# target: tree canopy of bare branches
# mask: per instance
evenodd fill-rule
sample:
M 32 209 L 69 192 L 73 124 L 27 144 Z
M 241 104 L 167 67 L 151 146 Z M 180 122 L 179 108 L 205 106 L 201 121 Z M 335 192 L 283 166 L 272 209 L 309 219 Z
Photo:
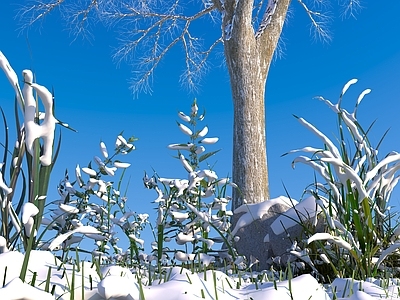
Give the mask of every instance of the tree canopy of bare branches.
M 151 92 L 153 74 L 163 57 L 175 46 L 180 45 L 184 50 L 185 69 L 179 81 L 191 89 L 196 89 L 203 75 L 208 70 L 208 60 L 210 55 L 216 47 L 223 44 L 223 39 L 229 39 L 230 33 L 234 24 L 234 15 L 230 23 L 222 26 L 227 7 L 231 5 L 237 5 L 238 1 L 222 0 L 129 0 L 35 0 L 27 3 L 19 13 L 23 28 L 27 29 L 36 23 L 42 22 L 51 13 L 57 10 L 75 37 L 91 38 L 91 27 L 99 22 L 107 26 L 115 28 L 119 46 L 114 54 L 114 58 L 119 62 L 123 60 L 132 65 L 132 73 L 131 86 L 133 93 Z M 312 35 L 326 41 L 331 39 L 329 28 L 329 23 L 331 19 L 330 0 L 297 0 L 310 19 L 310 30 Z M 252 23 L 255 38 L 259 39 L 270 23 L 279 1 L 275 0 L 259 0 L 254 2 L 248 1 L 252 8 Z M 360 0 L 341 0 L 341 16 L 353 16 L 360 7 Z M 203 39 L 204 32 L 199 33 L 196 22 L 214 22 L 216 31 L 207 34 L 207 40 Z

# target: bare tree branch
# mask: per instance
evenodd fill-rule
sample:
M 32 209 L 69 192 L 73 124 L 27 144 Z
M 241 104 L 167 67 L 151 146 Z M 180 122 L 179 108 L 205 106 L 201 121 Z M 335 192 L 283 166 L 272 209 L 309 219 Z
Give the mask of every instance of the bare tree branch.
M 99 2 L 96 0 L 89 0 L 89 2 L 84 5 L 78 4 L 75 6 L 67 6 L 68 9 L 66 10 L 65 17 L 76 39 L 79 36 L 86 37 L 90 36 L 90 32 L 88 29 L 90 23 L 89 17 L 93 14 L 98 15 L 99 6 Z M 95 17 L 93 20 L 97 20 Z
M 64 0 L 54 0 L 56 1 L 51 1 L 48 3 L 40 1 L 36 1 L 36 4 L 35 4 L 31 6 L 26 6 L 20 11 L 19 16 L 23 21 L 23 29 L 25 29 L 31 26 L 35 23 L 41 20 L 42 20 L 48 15 L 55 9 L 60 7 Z
M 355 19 L 355 14 L 362 8 L 359 0 L 342 0 L 342 5 L 344 9 L 343 13 L 342 14 L 343 17 L 354 17 Z
M 182 45 L 185 68 L 179 82 L 184 83 L 191 89 L 196 89 L 200 79 L 207 69 L 208 58 L 211 52 L 225 41 L 230 39 L 235 22 L 237 7 L 241 0 L 194 0 L 190 6 L 185 0 L 34 0 L 33 4 L 21 10 L 20 16 L 24 21 L 24 29 L 43 19 L 58 7 L 66 22 L 75 36 L 90 37 L 90 25 L 100 21 L 107 26 L 115 26 L 120 32 L 119 39 L 120 47 L 116 49 L 113 57 L 119 64 L 123 59 L 132 64 L 133 71 L 132 84 L 132 89 L 135 94 L 142 91 L 151 92 L 151 85 L 152 75 L 159 63 L 175 45 Z M 330 41 L 331 37 L 328 26 L 331 19 L 328 6 L 333 1 L 327 0 L 298 0 L 311 21 L 311 35 L 324 41 Z M 259 39 L 263 33 L 272 29 L 268 28 L 280 0 L 249 0 L 246 5 L 252 8 L 252 22 L 255 38 Z M 212 43 L 205 46 L 203 40 L 195 34 L 196 30 L 194 23 L 206 16 L 213 22 L 221 25 L 221 30 L 217 34 L 211 33 L 213 37 L 207 41 Z M 344 10 L 342 16 L 353 16 L 360 7 L 360 0 L 341 0 L 341 4 Z M 193 11 L 194 3 L 198 7 Z
M 213 12 L 216 8 L 213 4 L 206 3 L 205 8 L 191 15 L 183 14 L 179 12 L 179 1 L 176 1 L 167 12 L 160 12 L 148 6 L 143 10 L 134 6 L 130 6 L 120 7 L 108 12 L 107 17 L 111 22 L 116 23 L 123 22 L 128 25 L 128 28 L 134 28 L 125 33 L 126 38 L 120 40 L 122 45 L 115 53 L 113 57 L 119 61 L 127 59 L 130 61 L 135 61 L 140 68 L 135 70 L 131 81 L 132 89 L 135 94 L 142 91 L 147 92 L 151 92 L 149 81 L 152 79 L 152 74 L 162 59 L 176 44 L 181 43 L 183 47 L 185 55 L 185 69 L 184 73 L 181 77 L 181 82 L 183 82 L 183 78 L 187 78 L 187 84 L 191 89 L 195 89 L 199 79 L 206 69 L 206 61 L 211 51 L 221 42 L 219 38 L 206 50 L 202 50 L 203 46 L 200 39 L 192 35 L 190 27 L 193 22 Z M 139 60 L 135 58 L 135 54 L 139 52 L 143 54 Z
M 306 4 L 304 0 L 297 0 L 304 9 L 308 16 L 311 21 L 311 26 L 310 30 L 313 36 L 322 40 L 328 43 L 332 38 L 329 29 L 329 24 L 332 18 L 329 13 L 329 7 L 332 1 L 326 0 L 313 0 L 313 4 L 314 4 L 312 8 Z M 362 8 L 359 0 L 340 0 L 339 3 L 343 10 L 341 14 L 342 17 L 354 17 L 355 19 L 355 14 Z
M 312 23 L 310 30 L 310 31 L 315 38 L 319 38 L 324 41 L 327 42 L 331 40 L 332 38 L 330 33 L 328 29 L 328 24 L 331 20 L 331 19 L 327 13 L 322 13 L 322 12 L 310 9 L 303 1 L 304 0 L 298 0 L 298 1 L 302 7 L 303 7 Z M 322 5 L 323 1 L 321 0 L 317 2 Z
M 262 35 L 266 28 L 270 23 L 272 19 L 273 14 L 274 14 L 277 7 L 278 1 L 279 0 L 271 0 L 273 1 L 269 1 L 264 13 L 263 17 L 258 29 L 255 34 L 255 38 L 257 39 Z
M 197 89 L 199 85 L 199 80 L 202 76 L 205 71 L 207 71 L 207 64 L 209 56 L 218 45 L 222 43 L 222 38 L 218 38 L 206 51 L 199 52 L 198 59 L 194 60 L 188 56 L 186 58 L 186 68 L 185 72 L 181 75 L 180 80 L 181 84 L 187 85 L 191 88 Z
M 26 6 L 21 9 L 18 15 L 22 24 L 22 30 L 27 29 L 35 23 L 42 21 L 51 13 L 56 9 L 59 9 L 67 25 L 75 37 L 75 39 L 80 36 L 85 38 L 90 36 L 90 30 L 88 29 L 91 21 L 96 22 L 100 20 L 99 15 L 99 7 L 105 0 L 80 0 L 69 2 L 62 0 L 48 1 L 46 2 L 41 0 L 39 1 L 36 0 L 31 6 Z

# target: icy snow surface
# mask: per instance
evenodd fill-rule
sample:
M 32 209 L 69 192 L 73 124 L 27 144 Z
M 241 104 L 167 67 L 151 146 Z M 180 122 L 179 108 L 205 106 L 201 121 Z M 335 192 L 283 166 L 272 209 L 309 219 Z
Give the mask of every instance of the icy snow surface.
M 151 286 L 142 285 L 145 299 L 177 300 L 182 299 L 202 299 L 203 292 L 205 299 L 222 299 L 226 300 L 235 299 L 277 299 L 281 300 L 290 299 L 292 293 L 294 299 L 298 300 L 315 299 L 334 299 L 332 291 L 336 291 L 336 299 L 398 299 L 398 286 L 393 282 L 389 282 L 387 287 L 383 289 L 373 282 L 361 282 L 349 279 L 337 279 L 329 286 L 322 286 L 310 275 L 303 275 L 291 280 L 291 291 L 290 293 L 288 281 L 277 282 L 276 287 L 273 282 L 265 282 L 257 285 L 241 280 L 241 288 L 236 290 L 237 280 L 230 277 L 219 271 L 207 271 L 207 273 L 192 274 L 190 270 L 175 267 L 168 271 L 170 279 L 166 282 L 153 282 Z M 18 252 L 9 252 L 0 254 L 0 278 L 6 285 L 0 289 L 0 299 L 4 300 L 21 299 L 44 300 L 49 299 L 71 299 L 70 289 L 74 267 L 70 265 L 64 265 L 48 251 L 33 251 L 29 263 L 29 269 L 26 282 L 31 282 L 32 276 L 36 271 L 35 288 L 19 279 L 19 273 L 23 260 L 23 255 Z M 75 266 L 74 299 L 139 299 L 139 285 L 137 281 L 137 277 L 128 270 L 118 266 L 102 267 L 101 272 L 103 279 L 101 280 L 94 267 L 88 262 L 80 263 L 84 268 L 84 279 L 82 280 L 82 271 Z M 50 290 L 55 284 L 55 297 L 42 291 L 45 287 L 45 283 L 49 268 L 51 269 L 51 279 Z M 93 284 L 90 284 L 90 276 Z M 214 275 L 216 284 L 214 285 Z M 82 281 L 84 285 L 82 290 Z M 61 266 L 58 270 L 57 266 Z

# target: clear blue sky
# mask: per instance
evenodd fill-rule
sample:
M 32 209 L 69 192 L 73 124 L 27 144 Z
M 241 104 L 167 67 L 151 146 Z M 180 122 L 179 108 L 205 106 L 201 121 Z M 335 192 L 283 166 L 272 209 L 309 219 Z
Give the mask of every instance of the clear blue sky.
M 18 75 L 24 68 L 31 68 L 36 74 L 38 83 L 54 88 L 56 99 L 56 116 L 78 130 L 78 134 L 62 129 L 63 141 L 60 157 L 54 170 L 50 193 L 56 198 L 56 185 L 63 177 L 66 167 L 72 175 L 76 164 L 85 165 L 96 155 L 100 155 L 98 143 L 102 140 L 112 148 L 117 135 L 123 130 L 126 136 L 133 134 L 140 139 L 136 144 L 137 150 L 127 157 L 132 164 L 130 169 L 129 206 L 133 211 L 150 213 L 154 221 L 155 213 L 150 202 L 156 198 L 155 192 L 144 189 L 141 179 L 145 170 L 151 174 L 153 168 L 163 177 L 186 178 L 186 173 L 178 161 L 173 158 L 174 152 L 166 148 L 167 144 L 185 142 L 185 137 L 176 126 L 177 112 L 181 110 L 188 113 L 194 96 L 198 99 L 199 108 L 206 108 L 207 114 L 204 124 L 210 126 L 209 136 L 219 136 L 220 142 L 209 150 L 222 149 L 210 162 L 217 161 L 216 170 L 221 178 L 231 173 L 232 143 L 232 102 L 227 71 L 218 60 L 210 61 L 214 67 L 205 75 L 198 93 L 190 93 L 179 84 L 179 77 L 184 67 L 181 48 L 174 49 L 161 64 L 154 74 L 152 95 L 140 94 L 139 99 L 134 99 L 129 89 L 130 67 L 124 63 L 119 66 L 111 59 L 113 48 L 117 45 L 114 32 L 99 25 L 92 30 L 94 37 L 90 42 L 79 39 L 75 41 L 57 12 L 28 32 L 19 32 L 20 25 L 15 17 L 21 3 L 17 1 L 2 1 L 0 5 L 0 49 L 7 57 Z M 283 58 L 276 60 L 271 67 L 266 90 L 267 142 L 271 197 L 276 197 L 285 193 L 283 183 L 293 198 L 299 199 L 305 186 L 313 180 L 313 171 L 299 165 L 294 171 L 290 164 L 295 156 L 281 157 L 286 151 L 307 146 L 321 146 L 320 142 L 296 121 L 292 114 L 304 117 L 333 138 L 332 134 L 336 133 L 336 118 L 324 104 L 312 98 L 321 94 L 335 103 L 344 84 L 351 78 L 358 78 L 360 82 L 351 88 L 344 100 L 344 106 L 351 110 L 359 93 L 366 88 L 372 88 L 372 93 L 365 98 L 357 115 L 366 128 L 374 119 L 378 120 L 372 132 L 372 140 L 377 142 L 387 128 L 392 128 L 382 148 L 381 157 L 391 150 L 400 151 L 400 123 L 399 119 L 400 97 L 400 25 L 398 21 L 400 2 L 395 0 L 385 5 L 377 1 L 363 1 L 362 8 L 356 19 L 341 19 L 338 12 L 334 10 L 335 17 L 329 26 L 334 39 L 328 44 L 314 40 L 309 33 L 310 24 L 305 13 L 296 1 L 292 1 L 291 16 L 284 29 L 283 37 L 286 45 Z M 5 77 L 0 74 L 0 104 L 7 114 L 10 124 L 13 119 L 13 91 Z M 208 31 L 220 30 L 219 26 L 210 25 L 204 31 L 205 39 Z M 394 193 L 393 205 L 399 206 L 399 193 Z

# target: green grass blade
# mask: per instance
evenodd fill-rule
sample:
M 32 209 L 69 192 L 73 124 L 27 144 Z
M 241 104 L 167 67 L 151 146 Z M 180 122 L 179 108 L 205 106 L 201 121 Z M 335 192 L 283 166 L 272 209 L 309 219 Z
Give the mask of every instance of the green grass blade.
M 8 154 L 9 140 L 9 136 L 7 120 L 6 119 L 5 114 L 2 108 L 0 107 L 1 114 L 3 119 L 4 131 L 4 149 L 3 158 L 2 162 L 4 163 L 0 171 L 3 175 L 3 179 L 4 178 L 7 161 Z
M 47 273 L 45 287 L 44 291 L 49 292 L 50 290 L 51 274 L 51 270 L 52 272 L 51 266 L 48 267 L 48 271 Z

